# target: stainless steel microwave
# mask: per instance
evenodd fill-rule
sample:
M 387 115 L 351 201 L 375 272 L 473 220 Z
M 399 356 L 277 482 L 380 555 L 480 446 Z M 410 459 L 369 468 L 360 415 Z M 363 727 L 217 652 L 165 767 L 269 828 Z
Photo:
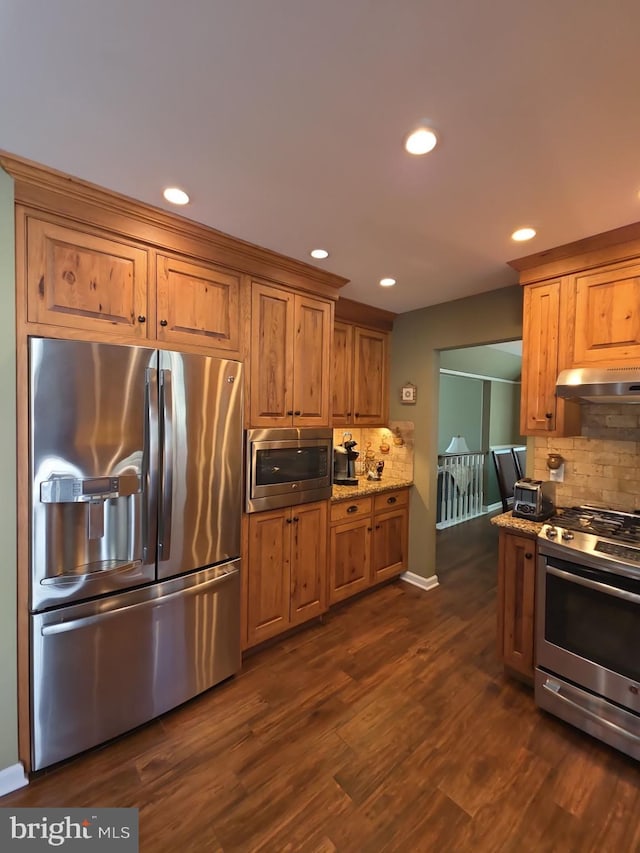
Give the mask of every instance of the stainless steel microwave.
M 333 434 L 331 429 L 268 428 L 246 430 L 246 460 L 245 507 L 247 512 L 255 512 L 297 505 L 330 497 L 332 488 L 332 468 Z

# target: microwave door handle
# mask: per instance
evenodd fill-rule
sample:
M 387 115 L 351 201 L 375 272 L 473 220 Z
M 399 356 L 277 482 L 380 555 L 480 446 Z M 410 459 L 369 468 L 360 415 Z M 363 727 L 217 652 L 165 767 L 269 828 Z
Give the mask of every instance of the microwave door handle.
M 160 373 L 160 407 L 162 422 L 162 461 L 160 495 L 159 520 L 160 527 L 158 539 L 158 559 L 164 561 L 170 559 L 173 480 L 173 414 L 172 409 L 173 403 L 171 371 L 163 369 Z
M 547 565 L 546 569 L 547 573 L 572 583 L 618 598 L 635 603 L 640 603 L 640 595 L 606 584 L 588 579 L 557 568 L 551 565 Z
M 147 368 L 145 374 L 145 429 L 143 455 L 143 520 L 143 559 L 145 563 L 156 563 L 157 514 L 158 439 L 158 403 L 157 370 L 153 368 Z

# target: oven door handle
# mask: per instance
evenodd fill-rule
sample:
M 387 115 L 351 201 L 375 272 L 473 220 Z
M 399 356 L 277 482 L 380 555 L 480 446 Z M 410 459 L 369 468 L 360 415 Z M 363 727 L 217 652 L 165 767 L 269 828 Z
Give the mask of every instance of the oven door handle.
M 595 721 L 600 725 L 604 726 L 625 739 L 640 743 L 640 737 L 599 714 L 583 704 L 562 694 L 560 685 L 550 679 L 546 679 L 542 685 L 543 689 L 551 693 L 565 704 L 574 708 Z
M 635 603 L 640 603 L 640 595 L 606 584 L 588 579 L 557 568 L 552 565 L 547 564 L 546 568 L 546 572 L 569 582 L 577 584 L 603 593 L 612 596 Z

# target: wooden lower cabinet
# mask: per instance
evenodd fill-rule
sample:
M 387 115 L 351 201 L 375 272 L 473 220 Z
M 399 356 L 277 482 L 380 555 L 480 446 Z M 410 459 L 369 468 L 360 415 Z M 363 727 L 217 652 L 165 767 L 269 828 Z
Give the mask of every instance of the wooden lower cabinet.
M 248 521 L 247 587 L 247 647 L 277 635 L 291 627 L 320 615 L 327 609 L 327 551 L 326 546 L 327 502 L 323 501 L 295 507 L 250 514 Z
M 371 586 L 402 573 L 407 567 L 408 527 L 408 488 L 380 494 L 372 498 L 364 498 L 332 504 L 330 530 L 330 573 L 329 600 L 330 604 L 341 601 Z
M 499 539 L 498 596 L 497 609 L 498 615 L 497 638 L 498 655 L 505 665 L 505 669 L 529 682 L 533 682 L 534 670 L 534 659 L 535 575 L 537 556 L 537 544 L 535 538 L 520 534 L 512 533 L 501 529 Z

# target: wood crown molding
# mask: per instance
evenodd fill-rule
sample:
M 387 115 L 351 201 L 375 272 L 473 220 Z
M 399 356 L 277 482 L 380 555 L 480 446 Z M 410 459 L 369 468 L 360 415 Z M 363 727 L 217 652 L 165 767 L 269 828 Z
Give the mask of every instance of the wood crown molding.
M 391 331 L 397 314 L 362 303 L 342 297 L 336 302 L 335 311 L 335 320 L 359 325 L 383 331 Z
M 136 200 L 50 168 L 0 150 L 0 167 L 15 180 L 15 201 L 33 209 L 64 215 L 81 223 L 89 221 L 134 240 L 141 241 L 160 249 L 171 249 L 207 260 L 213 260 L 246 273 L 262 275 L 278 283 L 318 293 L 335 300 L 339 289 L 348 283 L 348 279 L 232 236 L 197 222 Z
M 640 221 L 615 229 L 513 260 L 506 263 L 520 273 L 520 284 L 526 284 L 572 273 L 609 263 L 621 262 L 640 255 Z

